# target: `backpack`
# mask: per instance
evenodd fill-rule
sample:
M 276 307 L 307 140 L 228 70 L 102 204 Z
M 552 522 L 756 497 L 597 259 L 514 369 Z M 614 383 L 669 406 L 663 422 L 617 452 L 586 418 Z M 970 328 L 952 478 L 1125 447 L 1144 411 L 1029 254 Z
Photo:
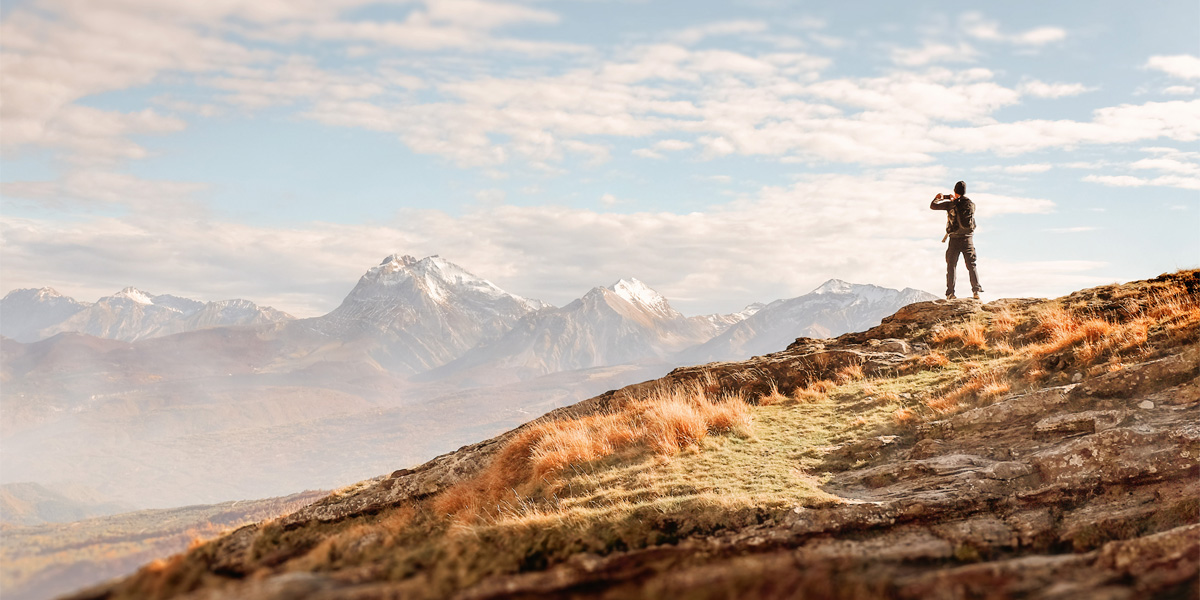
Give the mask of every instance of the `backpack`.
M 954 206 L 947 210 L 947 221 L 946 230 L 947 234 L 953 234 L 963 232 L 968 235 L 974 232 L 976 225 L 974 217 L 974 205 L 969 198 L 964 196 L 954 202 Z

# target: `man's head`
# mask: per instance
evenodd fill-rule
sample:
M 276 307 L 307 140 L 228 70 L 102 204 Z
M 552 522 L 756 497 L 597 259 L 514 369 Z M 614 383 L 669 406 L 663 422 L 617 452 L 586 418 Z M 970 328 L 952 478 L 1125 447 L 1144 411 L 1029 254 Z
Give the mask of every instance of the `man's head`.
M 954 195 L 959 196 L 965 195 L 966 187 L 964 181 L 958 181 L 954 187 Z

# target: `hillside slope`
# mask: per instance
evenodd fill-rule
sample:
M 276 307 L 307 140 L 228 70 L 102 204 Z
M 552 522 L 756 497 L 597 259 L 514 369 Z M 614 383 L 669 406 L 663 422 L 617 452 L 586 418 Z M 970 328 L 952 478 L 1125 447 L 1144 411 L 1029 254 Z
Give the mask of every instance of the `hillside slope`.
M 161 598 L 633 597 L 882 598 L 1186 598 L 1200 593 L 1200 272 L 1187 270 L 1147 281 L 1085 290 L 1057 300 L 936 301 L 911 304 L 869 331 L 823 340 L 802 338 L 780 352 L 747 360 L 678 369 L 662 379 L 617 390 L 555 412 L 503 435 L 348 489 L 276 521 L 249 526 L 135 575 L 73 596 L 78 599 Z

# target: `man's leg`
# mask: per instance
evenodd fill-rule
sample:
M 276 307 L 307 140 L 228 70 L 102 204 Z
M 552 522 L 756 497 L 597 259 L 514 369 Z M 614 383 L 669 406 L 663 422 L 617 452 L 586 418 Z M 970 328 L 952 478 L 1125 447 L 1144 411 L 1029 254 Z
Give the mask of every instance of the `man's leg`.
M 958 256 L 961 250 L 958 246 L 958 238 L 950 237 L 946 253 L 947 274 L 946 277 L 946 297 L 954 296 L 955 288 L 955 279 Z
M 976 269 L 976 261 L 977 257 L 972 238 L 968 237 L 964 239 L 964 247 L 961 249 L 968 272 L 972 290 L 976 294 L 983 291 L 978 281 Z

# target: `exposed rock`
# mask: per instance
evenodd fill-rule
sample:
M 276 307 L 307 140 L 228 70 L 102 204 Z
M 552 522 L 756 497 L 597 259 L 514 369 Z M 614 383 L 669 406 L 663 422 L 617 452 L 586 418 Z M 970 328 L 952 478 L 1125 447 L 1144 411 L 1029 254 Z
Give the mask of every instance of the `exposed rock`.
M 935 326 L 960 322 L 983 310 L 979 302 L 969 299 L 957 299 L 953 300 L 937 300 L 913 303 L 902 308 L 891 316 L 883 319 L 880 325 L 861 333 L 848 334 L 839 339 L 860 343 L 872 339 L 892 339 L 897 338 L 920 339 Z
M 1148 387 L 1159 389 L 1166 386 L 1185 382 L 1200 375 L 1200 347 L 1193 347 L 1180 354 L 1121 369 L 1092 379 L 1082 385 L 1079 391 L 1090 396 L 1105 397 L 1131 397 L 1138 394 Z

